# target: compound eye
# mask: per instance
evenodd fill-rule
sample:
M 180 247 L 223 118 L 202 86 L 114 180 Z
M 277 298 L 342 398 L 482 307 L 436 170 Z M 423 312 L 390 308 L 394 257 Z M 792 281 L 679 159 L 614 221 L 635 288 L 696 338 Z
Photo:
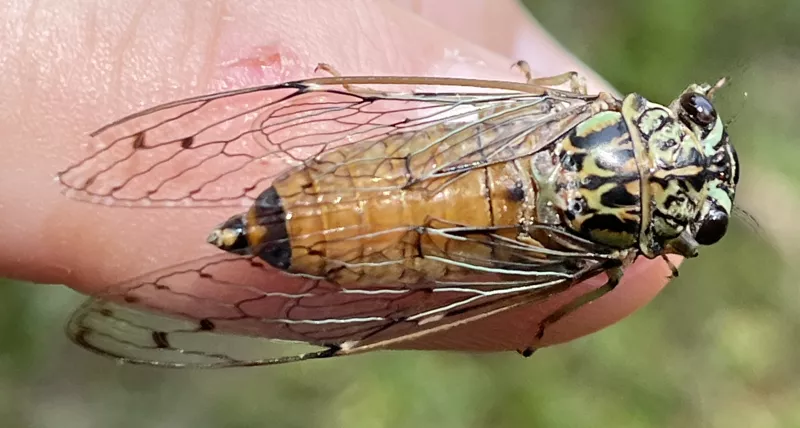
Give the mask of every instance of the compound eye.
M 726 212 L 719 210 L 712 210 L 709 214 L 703 221 L 698 230 L 695 236 L 695 240 L 702 245 L 712 245 L 719 241 L 726 233 L 728 225 L 728 215 Z
M 702 95 L 697 93 L 686 93 L 681 96 L 680 100 L 680 104 L 684 118 L 705 128 L 709 127 L 715 123 L 717 119 L 717 113 L 709 99 Z

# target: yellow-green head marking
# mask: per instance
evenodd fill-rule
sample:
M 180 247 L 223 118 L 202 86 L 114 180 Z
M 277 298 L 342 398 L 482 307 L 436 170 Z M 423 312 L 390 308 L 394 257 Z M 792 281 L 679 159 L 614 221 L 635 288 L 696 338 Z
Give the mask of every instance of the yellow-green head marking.
M 633 134 L 634 144 L 642 180 L 642 223 L 639 246 L 645 256 L 652 257 L 666 253 L 677 253 L 687 257 L 696 256 L 698 245 L 712 245 L 724 236 L 732 210 L 735 191 L 739 176 L 737 155 L 729 140 L 724 123 L 717 113 L 711 101 L 714 91 L 726 82 L 722 80 L 715 85 L 691 85 L 668 108 L 652 103 L 637 95 L 630 95 L 623 101 L 623 113 Z

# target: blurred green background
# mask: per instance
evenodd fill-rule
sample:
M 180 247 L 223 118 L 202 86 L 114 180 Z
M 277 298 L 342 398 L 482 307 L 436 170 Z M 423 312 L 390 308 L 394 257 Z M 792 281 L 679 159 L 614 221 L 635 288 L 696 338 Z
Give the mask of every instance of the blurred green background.
M 514 354 L 482 356 L 441 353 L 385 353 L 276 368 L 196 372 L 127 367 L 87 354 L 58 334 L 68 314 L 80 298 L 66 289 L 0 282 L 0 349 L 9 350 L 0 354 L 0 426 L 5 427 L 364 427 L 704 427 L 800 427 L 800 291 L 797 264 L 791 263 L 800 251 L 800 206 L 797 121 L 800 106 L 800 2 L 737 0 L 651 0 L 559 1 L 531 0 L 526 2 L 547 29 L 622 92 L 638 91 L 652 100 L 668 102 L 689 83 L 733 76 L 733 85 L 722 92 L 717 108 L 732 121 L 730 132 L 744 166 L 738 203 L 762 222 L 758 233 L 739 220 L 720 244 L 704 250 L 701 257 L 683 265 L 680 276 L 654 302 L 612 328 L 523 360 Z

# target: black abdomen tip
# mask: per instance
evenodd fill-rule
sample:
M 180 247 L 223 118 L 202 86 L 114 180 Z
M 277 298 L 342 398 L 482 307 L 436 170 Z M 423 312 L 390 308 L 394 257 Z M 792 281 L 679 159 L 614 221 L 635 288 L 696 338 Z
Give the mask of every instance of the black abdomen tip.
M 286 225 L 286 214 L 283 207 L 282 199 L 275 188 L 271 186 L 259 195 L 255 202 L 254 206 L 256 221 L 259 225 L 263 226 L 266 232 L 261 247 L 257 252 L 257 256 L 274 267 L 283 270 L 288 270 L 291 266 L 292 251 L 290 239 Z

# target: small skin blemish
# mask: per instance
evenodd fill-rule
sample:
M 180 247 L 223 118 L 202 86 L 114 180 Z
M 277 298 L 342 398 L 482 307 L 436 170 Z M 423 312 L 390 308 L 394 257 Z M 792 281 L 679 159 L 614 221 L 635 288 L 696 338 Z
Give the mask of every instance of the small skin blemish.
M 233 57 L 222 62 L 220 71 L 212 85 L 220 90 L 239 88 L 269 84 L 273 84 L 313 77 L 313 71 L 316 64 L 310 66 L 308 61 L 303 61 L 296 52 L 280 42 L 276 42 L 256 47 L 244 49 L 235 53 Z

